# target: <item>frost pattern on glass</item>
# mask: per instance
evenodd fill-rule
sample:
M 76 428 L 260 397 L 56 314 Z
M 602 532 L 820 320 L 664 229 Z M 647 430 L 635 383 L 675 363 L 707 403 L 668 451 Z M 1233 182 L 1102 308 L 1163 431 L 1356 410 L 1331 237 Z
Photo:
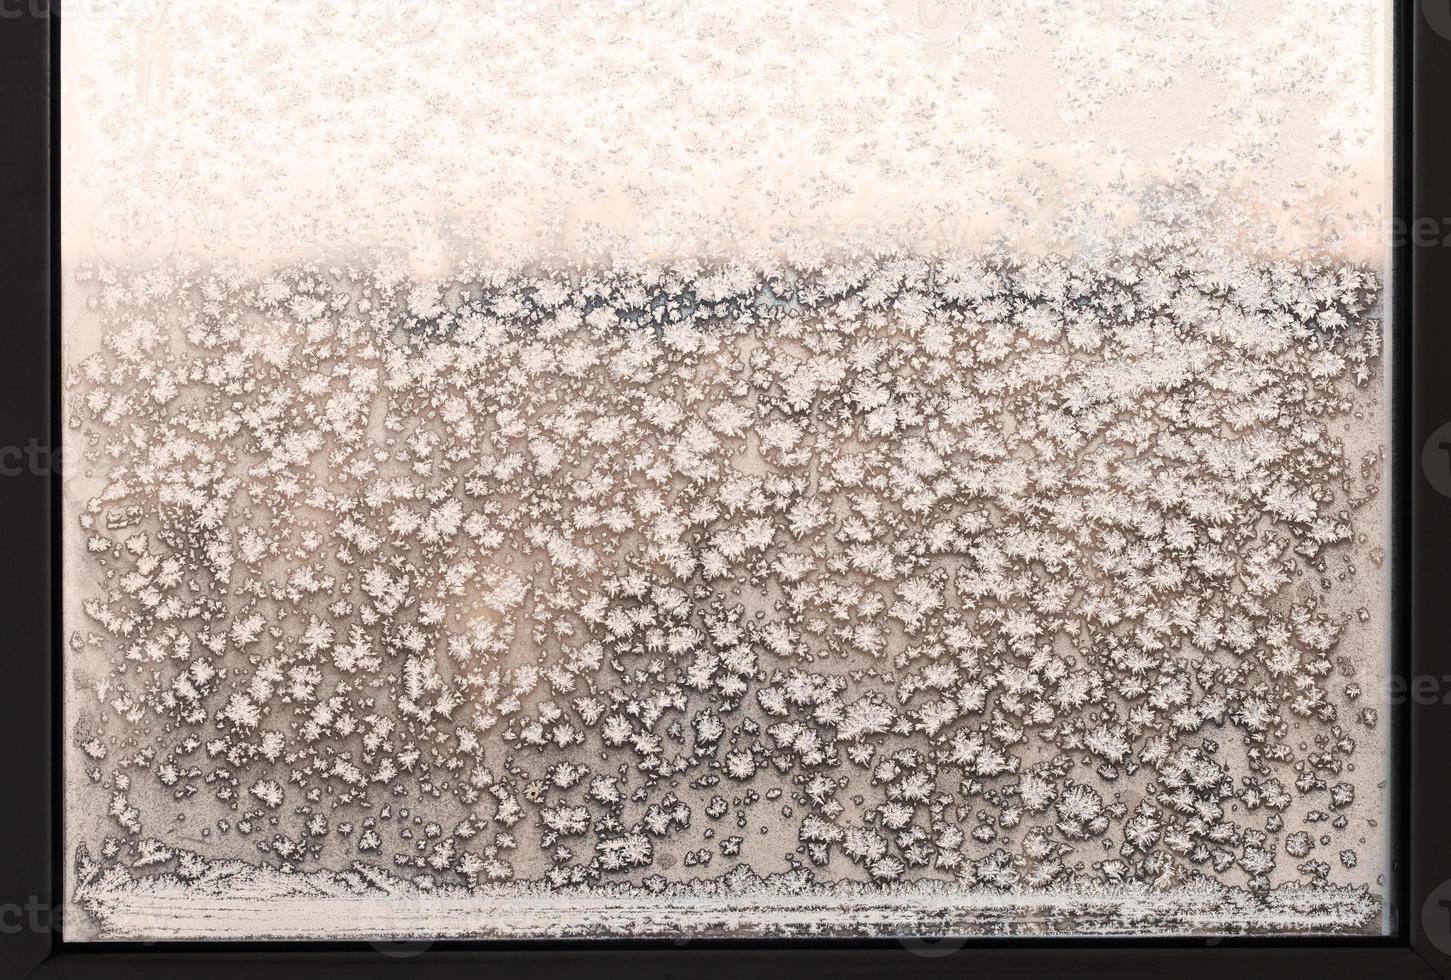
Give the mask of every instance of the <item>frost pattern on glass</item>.
M 1165 894 L 1175 909 L 1156 924 L 1244 926 L 1271 912 L 1287 927 L 1362 928 L 1379 910 L 1356 856 L 1374 834 L 1377 793 L 1355 775 L 1356 744 L 1376 725 L 1337 646 L 1356 627 L 1357 515 L 1375 500 L 1380 458 L 1346 445 L 1346 420 L 1373 387 L 1380 339 L 1376 277 L 1357 267 L 1203 267 L 1187 256 L 1125 256 L 1112 273 L 1071 262 L 895 258 L 760 279 L 728 271 L 624 276 L 595 271 L 418 289 L 381 270 L 295 270 L 252 283 L 202 269 L 108 281 L 106 347 L 73 368 L 88 390 L 72 421 L 105 482 L 78 510 L 93 587 L 72 650 L 107 667 L 75 726 L 110 818 L 105 839 L 78 850 L 80 894 L 104 921 L 111 897 L 246 890 L 355 895 L 708 899 L 762 892 L 760 905 L 732 913 L 752 930 L 813 931 L 774 912 L 773 899 L 850 897 L 840 931 L 872 930 L 855 906 L 887 902 L 883 925 L 918 916 L 948 932 L 974 927 L 974 903 L 1088 901 L 1036 912 L 1047 927 L 1126 930 Z
M 68 23 L 68 119 L 65 408 L 66 844 L 70 939 L 404 939 L 506 937 L 1382 934 L 1394 920 L 1387 844 L 1386 422 L 1383 123 L 1374 3 L 1340 0 L 1335 14 L 1272 3 L 1087 3 L 1066 21 L 1055 3 L 835 5 L 546 2 L 328 7 L 303 30 L 203 0 L 174 15 Z

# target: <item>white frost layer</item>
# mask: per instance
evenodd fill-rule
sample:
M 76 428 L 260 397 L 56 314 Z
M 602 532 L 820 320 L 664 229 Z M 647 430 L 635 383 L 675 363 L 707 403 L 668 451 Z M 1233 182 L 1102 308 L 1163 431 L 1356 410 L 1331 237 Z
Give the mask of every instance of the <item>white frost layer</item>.
M 914 248 L 974 246 L 1003 236 L 1028 248 L 1092 249 L 1104 236 L 1184 218 L 1158 214 L 1153 198 L 1166 185 L 1188 192 L 1215 213 L 1195 234 L 1278 253 L 1318 244 L 1364 260 L 1377 255 L 1387 199 L 1388 7 L 1379 0 L 1332 0 L 1311 5 L 1270 0 L 1084 0 L 744 0 L 727 4 L 680 0 L 354 0 L 260 7 L 216 0 L 114 0 L 66 12 L 64 101 L 66 254 L 146 264 L 172 253 L 227 255 L 257 266 L 285 262 L 343 242 L 363 249 L 407 243 L 419 272 L 436 269 L 451 250 L 468 247 L 516 263 L 607 249 L 663 258 L 825 253 L 853 237 Z

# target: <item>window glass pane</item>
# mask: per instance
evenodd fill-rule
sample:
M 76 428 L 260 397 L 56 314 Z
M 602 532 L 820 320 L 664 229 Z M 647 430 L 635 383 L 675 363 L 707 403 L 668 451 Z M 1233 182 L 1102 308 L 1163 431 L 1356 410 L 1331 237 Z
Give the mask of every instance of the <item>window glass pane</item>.
M 326 0 L 306 6 L 138 0 L 68 9 L 63 42 L 65 802 L 68 940 L 1018 935 L 1379 935 L 1393 929 L 1389 715 L 1395 697 L 1388 624 L 1390 21 L 1380 0 L 1048 1 Z

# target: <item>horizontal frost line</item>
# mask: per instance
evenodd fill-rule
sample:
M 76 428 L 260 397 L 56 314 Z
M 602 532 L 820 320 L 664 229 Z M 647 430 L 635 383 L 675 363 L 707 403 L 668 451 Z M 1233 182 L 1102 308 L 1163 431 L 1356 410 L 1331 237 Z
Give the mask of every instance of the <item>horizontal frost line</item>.
M 271 895 L 248 889 L 246 895 L 137 894 L 129 891 L 85 894 L 79 901 L 103 924 L 100 938 L 165 940 L 262 939 L 538 938 L 570 936 L 658 937 L 676 935 L 896 935 L 1071 934 L 1122 935 L 1237 934 L 1246 931 L 1306 934 L 1363 932 L 1367 925 L 1367 895 L 1359 889 L 1286 889 L 1260 899 L 1241 892 L 1211 896 L 1196 888 L 1146 894 L 1092 894 L 1074 890 L 1022 896 L 991 892 L 911 895 L 755 896 L 623 898 L 616 896 L 490 896 L 422 898 Z

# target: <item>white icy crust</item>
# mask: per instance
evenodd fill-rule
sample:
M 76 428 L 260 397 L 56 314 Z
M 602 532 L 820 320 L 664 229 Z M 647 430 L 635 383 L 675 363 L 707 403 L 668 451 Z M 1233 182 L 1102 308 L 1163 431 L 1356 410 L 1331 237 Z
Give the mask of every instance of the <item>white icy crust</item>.
M 1284 886 L 1256 895 L 1202 878 L 1186 885 L 1155 889 L 1136 884 L 1006 891 L 935 882 L 891 886 L 821 885 L 801 871 L 760 878 L 743 865 L 716 878 L 648 887 L 609 884 L 558 892 L 524 884 L 464 888 L 444 885 L 427 889 L 362 862 L 347 871 L 284 874 L 270 867 L 198 859 L 183 876 L 170 874 L 133 879 L 118 868 L 88 886 L 77 904 L 110 940 L 314 939 L 392 941 L 493 938 L 672 938 L 680 942 L 713 937 L 844 937 L 901 938 L 910 950 L 918 936 L 1044 935 L 1105 936 L 1338 934 L 1359 932 L 1378 914 L 1378 903 L 1364 888 Z M 920 949 L 940 955 L 953 947 L 925 941 Z
M 314 257 L 322 249 L 409 246 L 419 274 L 438 273 L 453 253 L 478 251 L 512 267 L 607 252 L 655 260 L 784 257 L 806 265 L 848 242 L 931 251 L 1004 240 L 1032 250 L 1092 249 L 1116 233 L 1186 221 L 1185 207 L 1203 211 L 1194 235 L 1277 254 L 1326 248 L 1354 259 L 1377 260 L 1387 214 L 1388 5 L 1381 0 L 1079 0 L 733 0 L 317 0 L 304 4 L 240 4 L 227 0 L 77 0 L 64 31 L 67 254 L 146 264 L 173 253 L 219 255 L 260 267 Z
M 631 896 L 636 917 L 568 920 L 580 932 L 648 933 L 652 895 L 695 895 L 693 881 L 746 870 L 814 896 L 954 894 L 954 932 L 1128 927 L 1103 896 L 1170 897 L 1132 930 L 1377 930 L 1384 858 L 1378 683 L 1381 669 L 1379 283 L 1373 271 L 1160 252 L 1011 263 L 1000 256 L 882 257 L 813 268 L 558 269 L 504 278 L 474 268 L 419 286 L 399 262 L 292 269 L 261 279 L 195 265 L 83 276 L 99 347 L 66 369 L 67 627 L 72 782 L 67 809 L 73 885 L 104 929 L 133 897 L 207 886 L 263 916 L 276 881 L 343 881 L 378 863 L 420 891 L 451 895 Z M 476 922 L 481 935 L 541 932 L 506 904 Z M 1202 887 L 1218 895 L 1198 919 L 1173 903 Z M 765 899 L 741 925 L 769 931 Z M 1043 926 L 1040 896 L 1067 903 Z

